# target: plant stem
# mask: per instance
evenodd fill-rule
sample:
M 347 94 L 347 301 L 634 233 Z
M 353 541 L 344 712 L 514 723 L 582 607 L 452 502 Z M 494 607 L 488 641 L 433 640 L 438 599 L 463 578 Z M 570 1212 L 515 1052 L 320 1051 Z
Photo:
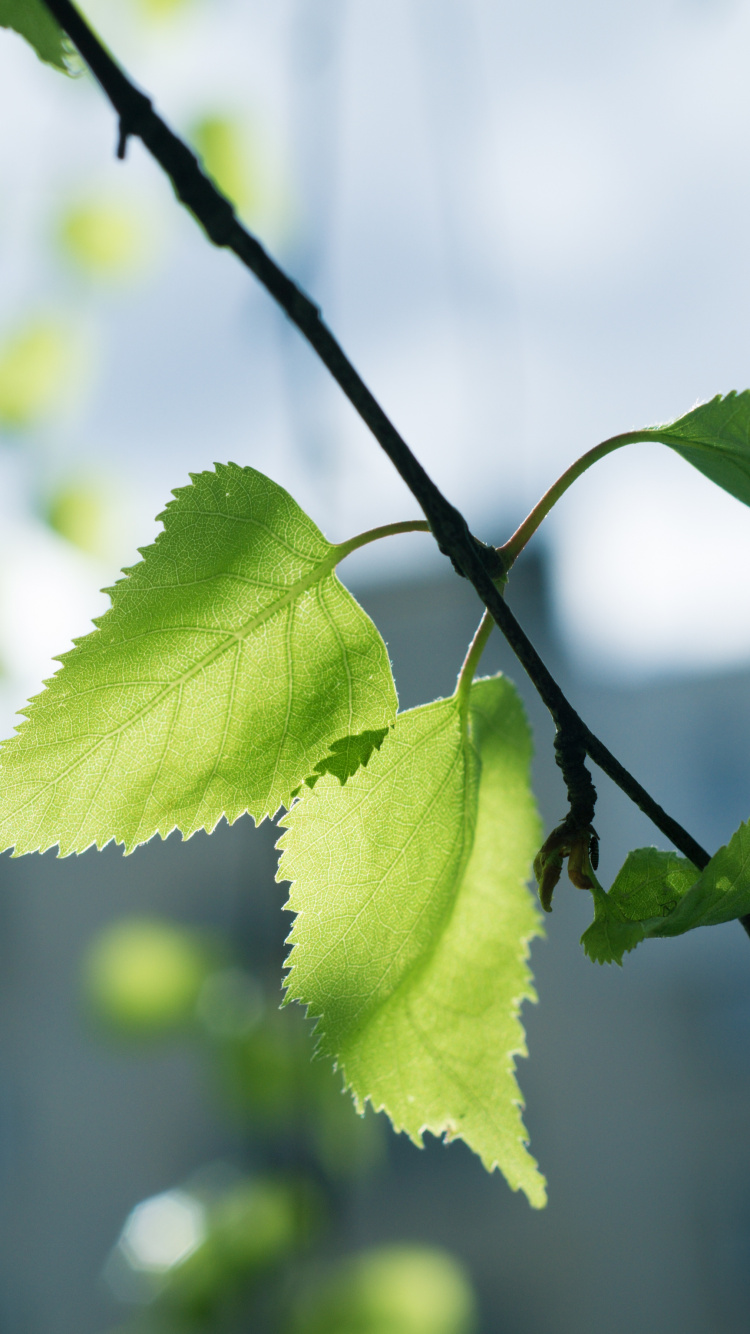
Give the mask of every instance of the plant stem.
M 337 544 L 337 548 L 340 553 L 339 561 L 343 560 L 354 551 L 370 543 L 389 536 L 415 532 L 431 532 L 430 527 L 426 520 L 410 520 L 385 525 L 368 530 L 342 543 Z
M 628 444 L 643 440 L 645 432 L 632 432 L 618 435 L 607 440 L 596 446 L 583 455 L 567 469 L 542 497 L 509 540 L 497 549 L 503 560 L 505 570 L 509 571 L 516 559 L 552 508 L 572 484 L 592 465 L 610 453 Z
M 459 674 L 455 693 L 461 708 L 461 712 L 464 717 L 467 713 L 471 686 L 483 652 L 495 623 L 489 611 L 485 610 L 483 616 L 472 640 Z
M 236 218 L 231 204 L 204 174 L 195 156 L 154 111 L 150 100 L 129 81 L 70 0 L 42 0 L 73 42 L 116 110 L 120 126 L 118 156 L 124 157 L 128 137 L 138 136 L 171 181 L 178 198 L 189 208 L 215 246 L 230 249 L 258 279 L 305 337 L 371 431 L 421 507 L 441 552 L 450 558 L 456 570 L 471 583 L 528 674 L 559 730 L 582 741 L 587 753 L 685 856 L 702 869 L 710 855 L 658 804 L 584 724 L 541 659 L 493 582 L 503 571 L 501 557 L 472 535 L 462 514 L 445 498 L 402 438 L 322 320 L 318 307 L 299 289 Z

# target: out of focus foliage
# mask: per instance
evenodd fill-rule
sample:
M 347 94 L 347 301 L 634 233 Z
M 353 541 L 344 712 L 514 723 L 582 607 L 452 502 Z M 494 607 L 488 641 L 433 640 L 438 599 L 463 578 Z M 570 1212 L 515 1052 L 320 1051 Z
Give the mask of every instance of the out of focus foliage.
M 107 511 L 109 498 L 102 487 L 90 479 L 75 478 L 61 482 L 47 499 L 44 511 L 44 516 L 52 530 L 83 551 L 95 557 L 106 557 L 108 553 Z
M 56 321 L 41 319 L 28 324 L 10 337 L 0 349 L 0 427 L 16 431 L 22 431 L 34 426 L 57 410 L 72 369 L 72 354 L 69 336 L 65 328 Z
M 384 1122 L 370 1113 L 359 1117 L 328 1062 L 311 1059 L 310 1025 L 297 1006 L 279 1009 L 280 994 L 237 961 L 227 940 L 159 919 L 130 918 L 111 924 L 92 941 L 83 964 L 83 995 L 100 1034 L 152 1041 L 190 1036 L 208 1065 L 223 1112 L 245 1135 L 255 1161 L 286 1164 L 285 1168 L 250 1175 L 240 1166 L 209 1164 L 172 1189 L 135 1204 L 107 1261 L 105 1276 L 114 1295 L 136 1312 L 116 1334 L 246 1334 L 247 1328 L 272 1334 L 468 1334 L 474 1327 L 474 1299 L 469 1281 L 458 1261 L 436 1249 L 411 1245 L 384 1247 L 320 1267 L 314 1255 L 335 1222 L 349 1183 L 376 1169 L 384 1154 Z
M 126 277 L 138 269 L 148 249 L 148 239 L 144 222 L 135 209 L 113 200 L 93 198 L 70 206 L 63 214 L 59 224 L 59 238 L 63 253 L 83 271 L 94 277 L 105 278 Z
M 463 1269 L 452 1257 L 433 1248 L 402 1245 L 372 1250 L 343 1263 L 299 1299 L 288 1334 L 468 1334 L 475 1324 L 475 1306 L 473 1294 Z
M 258 202 L 259 189 L 247 135 L 236 120 L 228 116 L 210 115 L 202 118 L 194 124 L 190 138 L 202 161 L 204 169 L 218 187 L 242 213 Z
M 143 1035 L 168 1032 L 190 1021 L 201 986 L 210 967 L 207 952 L 195 934 L 167 923 L 150 920 L 129 919 L 116 923 L 100 936 L 89 951 L 85 972 L 85 985 L 92 1006 L 102 1020 L 123 1033 Z

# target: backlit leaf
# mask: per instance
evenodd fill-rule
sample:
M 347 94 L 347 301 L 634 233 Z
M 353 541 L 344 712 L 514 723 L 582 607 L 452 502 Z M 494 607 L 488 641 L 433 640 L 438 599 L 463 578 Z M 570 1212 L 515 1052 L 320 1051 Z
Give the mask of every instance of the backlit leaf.
M 645 939 L 671 937 L 702 926 L 718 925 L 750 913 L 750 824 L 746 823 L 737 830 L 727 845 L 720 848 L 701 873 L 687 860 L 674 853 L 648 848 L 630 852 L 608 895 L 597 886 L 594 890 L 595 920 L 581 938 L 586 954 L 597 962 L 621 962 L 623 954 Z
M 657 440 L 668 445 L 715 483 L 746 504 L 750 504 L 750 391 L 746 390 L 740 393 L 731 392 L 724 397 L 716 396 L 673 422 L 644 431 L 641 438 Z
M 59 844 L 62 855 L 114 839 L 131 849 L 157 832 L 165 836 L 176 827 L 186 836 L 249 811 L 258 822 L 292 800 L 291 795 L 340 737 L 389 727 L 396 713 L 396 695 L 386 649 L 375 627 L 334 574 L 340 554 L 282 488 L 253 469 L 230 464 L 193 476 L 192 484 L 176 491 L 162 516 L 164 530 L 135 566 L 109 591 L 113 606 L 61 660 L 63 667 L 27 708 L 27 720 L 1 750 L 0 844 L 22 853 Z
M 540 837 L 539 821 L 529 786 L 530 734 L 517 693 L 511 683 L 500 676 L 473 684 L 467 730 L 456 696 L 404 713 L 367 763 L 344 785 L 326 775 L 285 816 L 279 877 L 293 881 L 288 907 L 295 913 L 287 999 L 302 1001 L 317 1018 L 321 1052 L 335 1058 L 360 1107 L 368 1099 L 420 1145 L 424 1131 L 466 1140 L 489 1170 L 496 1166 L 539 1207 L 545 1202 L 544 1182 L 528 1152 L 520 1111 L 522 1101 L 514 1073 L 515 1057 L 526 1050 L 518 1009 L 534 995 L 527 960 L 529 940 L 541 931 L 536 906 L 525 884 Z
M 595 920 L 580 939 L 585 951 L 595 962 L 622 962 L 623 954 L 633 949 L 649 934 L 647 923 L 668 917 L 694 882 L 699 873 L 691 863 L 674 852 L 649 847 L 635 850 L 629 853 L 608 894 L 596 886 L 594 892 Z
M 0 27 L 10 28 L 23 36 L 36 52 L 40 59 L 54 66 L 63 72 L 68 72 L 67 60 L 69 53 L 69 46 L 61 29 L 41 0 L 0 0 Z
M 678 903 L 674 911 L 661 922 L 654 925 L 648 933 L 653 936 L 674 936 L 699 926 L 717 925 L 750 913 L 750 823 L 744 823 L 734 834 L 727 845 L 720 848 Z

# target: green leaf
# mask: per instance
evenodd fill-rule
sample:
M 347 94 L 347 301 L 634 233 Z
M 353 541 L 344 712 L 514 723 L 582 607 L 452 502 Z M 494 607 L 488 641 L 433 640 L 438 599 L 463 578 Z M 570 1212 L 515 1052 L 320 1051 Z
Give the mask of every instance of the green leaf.
M 745 823 L 737 830 L 727 845 L 719 849 L 701 874 L 688 860 L 672 852 L 661 852 L 651 847 L 630 852 L 608 895 L 598 886 L 594 887 L 595 920 L 581 938 L 585 951 L 595 961 L 621 963 L 623 953 L 634 948 L 642 939 L 672 937 L 698 927 L 717 925 L 750 913 L 750 823 Z
M 717 396 L 670 423 L 644 431 L 641 438 L 657 440 L 668 445 L 716 484 L 746 504 L 750 505 L 750 391 L 746 390 L 740 393 L 731 392 L 724 397 Z
M 20 34 L 33 48 L 41 60 L 52 65 L 63 72 L 68 73 L 69 45 L 60 27 L 41 0 L 0 0 L 0 27 L 10 28 Z
M 522 1188 L 536 1207 L 545 1204 L 544 1182 L 527 1150 L 514 1057 L 527 1051 L 518 1011 L 523 1000 L 535 998 L 527 961 L 529 940 L 542 932 L 536 906 L 525 884 L 542 833 L 529 784 L 530 734 L 517 693 L 509 680 L 497 677 L 473 684 L 467 728 L 457 696 L 401 714 L 377 753 L 343 786 L 332 776 L 325 776 L 285 815 L 279 878 L 293 881 L 288 907 L 298 915 L 292 933 L 287 999 L 301 1001 L 316 1018 L 321 1051 L 337 1060 L 360 1108 L 368 1098 L 419 1145 L 424 1131 L 466 1140 L 490 1170 L 498 1165 L 514 1189 Z
M 669 916 L 694 882 L 699 872 L 690 862 L 671 851 L 661 851 L 649 846 L 629 853 L 608 894 L 597 885 L 593 889 L 595 920 L 580 939 L 585 951 L 593 961 L 622 963 L 623 954 L 633 949 L 650 933 L 647 922 Z
M 333 573 L 342 550 L 330 544 L 284 489 L 252 468 L 218 464 L 175 493 L 162 516 L 164 531 L 110 592 L 113 607 L 95 623 L 99 627 L 61 657 L 62 668 L 27 708 L 28 719 L 2 748 L 3 791 L 0 803 L 0 845 L 22 853 L 59 844 L 62 855 L 116 839 L 129 851 L 152 836 L 178 829 L 186 836 L 249 811 L 258 822 L 284 805 L 337 739 L 355 732 L 387 728 L 395 716 L 397 701 L 386 648 L 376 628 Z
M 681 898 L 675 909 L 664 921 L 654 924 L 648 933 L 653 936 L 674 936 L 697 927 L 717 925 L 750 913 L 750 823 L 744 823 L 734 834 L 727 845 L 720 848 L 700 875 Z

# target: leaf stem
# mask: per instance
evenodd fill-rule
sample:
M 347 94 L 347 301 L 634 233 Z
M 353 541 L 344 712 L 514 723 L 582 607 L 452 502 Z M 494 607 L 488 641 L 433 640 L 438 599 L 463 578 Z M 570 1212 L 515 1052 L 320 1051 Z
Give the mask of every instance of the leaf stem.
M 504 545 L 498 548 L 505 570 L 509 571 L 516 559 L 552 508 L 572 484 L 595 463 L 610 453 L 628 444 L 643 440 L 646 433 L 636 431 L 611 437 L 588 451 L 572 464 L 545 493 L 516 531 Z M 653 438 L 652 434 L 645 438 Z
M 493 618 L 489 611 L 485 610 L 479 625 L 471 642 L 459 674 L 455 693 L 460 705 L 462 717 L 467 715 L 471 686 L 483 652 L 495 623 Z
M 370 543 L 389 536 L 415 532 L 431 532 L 430 526 L 426 520 L 407 520 L 385 525 L 368 530 L 342 543 L 336 544 L 337 549 L 340 553 L 337 563 L 344 559 L 354 551 Z

